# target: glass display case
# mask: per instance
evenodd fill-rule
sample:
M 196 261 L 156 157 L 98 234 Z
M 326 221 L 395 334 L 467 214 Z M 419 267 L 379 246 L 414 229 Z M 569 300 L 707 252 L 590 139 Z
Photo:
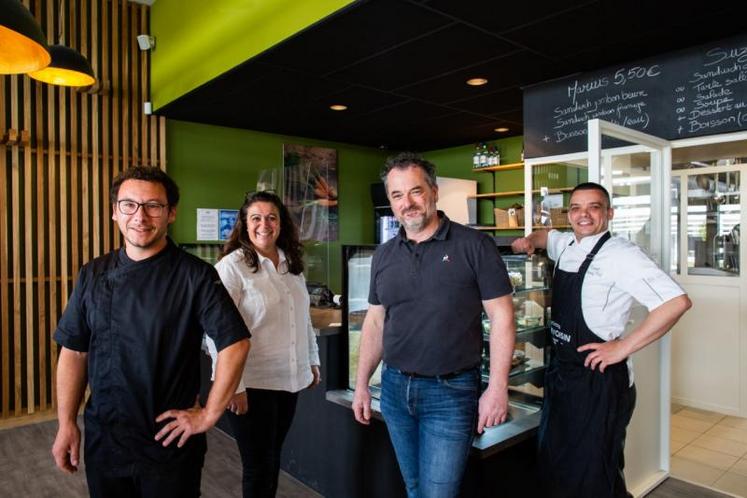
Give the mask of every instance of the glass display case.
M 532 256 L 510 254 L 510 247 L 503 247 L 501 251 L 514 289 L 513 297 L 516 325 L 516 343 L 509 382 L 511 391 L 533 396 L 541 396 L 545 369 L 549 353 L 547 327 L 550 309 L 550 286 L 552 275 L 551 261 L 544 255 L 536 254 Z M 344 265 L 343 270 L 344 301 L 343 310 L 343 330 L 347 333 L 348 345 L 347 349 L 348 389 L 354 389 L 358 363 L 358 353 L 362 325 L 368 305 L 368 296 L 372 255 L 376 246 L 343 246 Z M 486 387 L 489 371 L 489 346 L 490 332 L 487 317 L 483 316 L 483 335 L 484 341 L 482 367 L 483 382 Z M 380 365 L 372 376 L 369 384 L 374 398 L 380 393 Z
M 184 250 L 202 259 L 212 265 L 216 264 L 219 258 L 223 245 L 222 243 L 191 243 L 187 244 L 180 244 L 180 247 Z
M 342 322 L 343 330 L 347 333 L 348 345 L 347 351 L 348 355 L 348 382 L 347 386 L 350 390 L 355 388 L 361 331 L 363 322 L 368 306 L 368 297 L 372 257 L 376 247 L 375 245 L 360 245 L 356 246 L 343 246 L 343 305 Z M 377 399 L 380 392 L 381 382 L 381 363 L 370 379 L 369 385 L 373 396 Z
M 548 326 L 551 307 L 552 262 L 542 253 L 537 253 L 531 256 L 510 254 L 510 247 L 505 247 L 501 249 L 503 261 L 506 265 L 511 282 L 514 288 L 513 301 L 516 330 L 516 340 L 509 380 L 510 390 L 537 396 L 541 396 L 544 382 L 544 371 L 549 359 Z M 489 346 L 489 321 L 483 314 L 483 332 L 484 342 L 482 368 L 483 384 L 487 384 L 490 363 Z

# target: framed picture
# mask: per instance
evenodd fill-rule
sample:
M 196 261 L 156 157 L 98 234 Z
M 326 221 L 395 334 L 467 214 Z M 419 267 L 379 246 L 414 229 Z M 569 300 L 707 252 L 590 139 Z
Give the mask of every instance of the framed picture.
M 337 153 L 335 149 L 286 144 L 283 149 L 284 161 L 284 201 L 299 228 L 300 240 L 333 241 L 338 239 L 338 196 L 337 173 Z

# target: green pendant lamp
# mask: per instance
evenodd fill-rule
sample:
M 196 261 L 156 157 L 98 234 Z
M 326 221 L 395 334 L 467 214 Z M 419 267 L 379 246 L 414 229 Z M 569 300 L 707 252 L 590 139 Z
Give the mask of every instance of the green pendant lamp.
M 41 70 L 29 72 L 30 77 L 39 81 L 59 86 L 80 87 L 92 86 L 96 81 L 93 71 L 90 64 L 86 58 L 77 51 L 63 45 L 54 45 L 49 47 L 52 58 L 51 64 Z
M 48 50 L 45 37 L 39 25 L 26 7 L 18 0 L 0 0 L 0 74 L 19 74 L 42 69 L 50 63 L 51 56 Z

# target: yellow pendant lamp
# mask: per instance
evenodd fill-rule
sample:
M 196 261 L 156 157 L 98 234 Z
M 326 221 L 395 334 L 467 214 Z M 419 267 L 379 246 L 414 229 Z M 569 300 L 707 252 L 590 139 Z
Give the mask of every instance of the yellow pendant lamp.
M 96 81 L 93 71 L 90 64 L 86 58 L 77 51 L 63 45 L 54 45 L 49 47 L 52 57 L 52 61 L 47 67 L 38 71 L 29 72 L 30 77 L 39 81 L 55 85 L 74 87 L 84 87 L 93 85 Z
M 87 87 L 93 85 L 96 81 L 91 65 L 81 53 L 74 49 L 61 44 L 49 46 L 51 57 L 51 63 L 45 68 L 29 72 L 28 75 L 35 80 L 54 85 L 72 87 Z M 66 25 L 62 0 L 59 0 L 59 27 L 60 41 L 64 43 Z
M 0 0 L 0 74 L 18 74 L 39 70 L 47 66 L 51 60 L 51 56 L 47 48 L 46 40 L 40 27 L 26 7 L 23 6 L 19 0 Z

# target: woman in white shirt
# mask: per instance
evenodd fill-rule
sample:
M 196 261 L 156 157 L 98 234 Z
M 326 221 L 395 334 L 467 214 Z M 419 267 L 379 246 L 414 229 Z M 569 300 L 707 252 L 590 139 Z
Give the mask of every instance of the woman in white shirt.
M 238 390 L 227 407 L 230 412 L 228 417 L 241 455 L 243 470 L 243 497 L 274 497 L 277 489 L 281 448 L 294 416 L 298 391 L 319 384 L 320 378 L 318 349 L 309 314 L 309 299 L 303 274 L 302 245 L 289 212 L 277 195 L 269 192 L 257 192 L 247 196 L 230 236 L 223 249 L 223 258 L 215 265 L 220 277 L 252 333 L 252 345 Z M 207 341 L 215 369 L 216 358 L 214 345 Z

